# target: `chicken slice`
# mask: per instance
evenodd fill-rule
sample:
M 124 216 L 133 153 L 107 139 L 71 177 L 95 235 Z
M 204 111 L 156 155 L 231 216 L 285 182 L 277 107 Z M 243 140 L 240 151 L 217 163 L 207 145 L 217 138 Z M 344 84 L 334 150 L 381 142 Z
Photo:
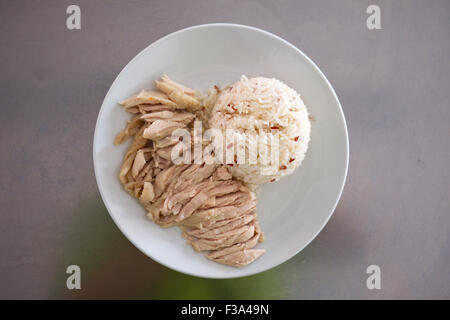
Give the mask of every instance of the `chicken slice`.
M 143 137 L 147 139 L 156 140 L 164 138 L 171 134 L 174 130 L 180 128 L 184 127 L 184 124 L 177 122 L 170 121 L 166 120 L 156 120 L 156 121 L 152 123 L 149 127 L 145 129 L 143 133 Z
M 228 169 L 224 166 L 219 166 L 221 167 L 218 167 L 215 173 L 215 178 L 216 176 L 217 180 L 229 180 L 233 177 L 232 176 Z
M 127 151 L 126 155 L 125 155 L 124 159 L 131 157 L 135 158 L 134 157 L 137 151 L 142 148 L 147 144 L 148 140 L 136 139 L 135 138 Z
M 176 90 L 174 90 L 169 94 L 169 98 L 176 103 L 176 104 L 179 108 L 184 109 L 193 110 L 193 111 L 201 109 L 202 106 L 199 101 L 195 98 L 185 94 L 180 91 Z
M 189 88 L 170 79 L 167 75 L 163 75 L 160 82 L 163 82 L 172 87 L 174 87 L 179 90 L 186 94 L 191 96 L 195 96 L 195 91 Z
M 144 204 L 146 204 L 150 202 L 154 199 L 155 194 L 154 193 L 154 189 L 152 183 L 148 182 L 144 182 L 143 187 L 143 189 L 140 197 L 139 198 L 140 201 Z
M 127 99 L 119 103 L 126 108 L 134 107 L 139 105 L 146 104 L 161 104 L 166 105 L 172 107 L 177 107 L 173 101 L 169 100 L 167 95 L 161 92 L 151 91 L 145 90 L 141 90 L 138 94 Z
M 129 113 L 133 114 L 137 114 L 141 111 L 140 110 L 138 106 L 134 106 L 132 107 L 126 108 L 126 111 Z
M 142 149 L 141 149 L 137 152 L 131 169 L 131 173 L 133 178 L 136 179 L 140 172 L 144 167 L 150 156 L 148 152 L 152 150 L 148 148 L 144 148 Z
M 189 235 L 198 238 L 204 238 L 208 239 L 221 237 L 228 232 L 238 227 L 245 225 L 254 220 L 256 216 L 253 214 L 248 214 L 232 220 L 223 225 L 217 226 L 213 225 L 214 228 L 210 229 L 195 229 L 186 233 Z
M 201 191 L 193 197 L 181 210 L 176 219 L 177 223 L 185 219 L 191 215 L 195 210 L 201 206 L 201 204 L 208 200 L 209 198 L 208 192 L 202 191 Z
M 192 227 L 201 228 L 203 223 L 207 221 L 217 215 L 219 210 L 226 210 L 233 211 L 236 209 L 233 207 L 224 207 L 220 208 L 212 208 L 199 210 L 195 211 L 192 215 L 184 220 L 183 221 L 183 225 L 187 226 L 188 227 Z
M 174 116 L 174 112 L 169 110 L 161 110 L 163 111 L 158 111 L 144 114 L 140 116 L 140 119 L 148 122 L 152 122 L 159 119 L 169 119 Z
M 256 210 L 256 204 L 248 204 L 248 205 L 237 208 L 234 206 L 230 206 L 218 208 L 217 209 L 214 216 L 209 217 L 208 219 L 201 222 L 195 225 L 190 225 L 191 228 L 205 229 L 209 229 L 218 227 L 224 225 L 245 215 L 255 214 Z M 197 214 L 196 211 L 193 215 Z
M 170 136 L 168 136 L 162 139 L 154 141 L 154 145 L 156 149 L 163 148 L 171 146 L 173 146 L 179 142 L 181 141 L 178 139 L 176 139 Z
M 235 180 L 227 180 L 225 181 L 218 181 L 218 183 L 214 188 L 210 190 L 210 195 L 218 197 L 221 196 L 231 193 L 239 191 L 241 187 L 241 183 Z
M 154 165 L 154 160 L 148 161 L 147 159 L 147 162 L 143 169 L 141 170 L 135 180 L 138 182 L 143 182 L 147 181 L 147 182 L 152 180 L 152 179 L 147 177 L 150 175 L 151 176 L 152 169 Z
M 170 186 L 172 182 L 175 183 L 179 175 L 191 165 L 185 165 L 175 166 L 175 165 L 165 169 L 158 173 L 155 179 L 155 195 L 158 197 Z
M 204 164 L 200 165 L 196 164 L 192 164 L 188 169 L 183 172 L 174 188 L 174 193 L 178 192 L 184 189 L 208 178 L 212 175 L 216 167 L 216 164 Z
M 213 261 L 235 267 L 242 267 L 248 265 L 261 256 L 266 252 L 265 249 L 243 249 L 245 250 L 235 252 L 218 258 L 213 259 Z
M 245 205 L 240 207 L 236 207 L 233 205 L 197 210 L 189 217 L 183 220 L 183 224 L 189 227 L 194 228 L 201 228 L 199 229 L 209 228 L 220 221 L 229 221 L 229 219 L 236 218 L 245 214 L 251 213 L 255 211 L 256 207 L 256 202 L 250 202 Z
M 138 109 L 141 114 L 147 114 L 152 112 L 167 111 L 174 110 L 174 108 L 166 105 L 160 104 L 143 104 L 136 107 L 138 108 Z M 129 110 L 130 108 L 126 109 Z
M 215 200 L 215 206 L 219 207 L 226 206 L 230 205 L 241 206 L 251 201 L 255 200 L 253 194 L 254 193 L 238 191 L 240 192 L 232 193 L 219 197 L 218 196 Z
M 133 163 L 135 157 L 134 156 L 135 153 L 131 153 L 128 157 L 126 157 L 123 163 L 119 173 L 119 178 L 121 182 L 125 184 L 126 183 L 128 182 L 127 176 L 132 167 Z
M 239 188 L 239 183 L 230 179 L 229 181 L 212 181 L 201 191 L 194 196 L 181 210 L 179 214 L 176 219 L 177 222 L 180 222 L 188 217 L 204 203 L 212 197 L 220 195 L 237 191 Z
M 161 81 L 156 81 L 156 87 L 165 93 L 169 98 L 171 100 L 175 102 L 178 108 L 185 109 L 197 110 L 202 107 L 199 101 L 194 97 L 195 93 L 194 91 L 176 83 L 171 80 L 166 76 L 161 78 Z
M 240 242 L 244 242 L 248 240 L 254 236 L 255 229 L 254 225 L 246 225 L 230 231 L 223 235 L 217 239 L 201 239 L 190 242 L 195 251 L 198 251 L 216 250 L 225 247 L 233 245 Z
M 258 242 L 258 240 L 260 236 L 259 234 L 255 234 L 252 238 L 245 242 L 235 244 L 235 245 L 217 250 L 212 251 L 206 256 L 210 259 L 215 259 L 232 253 L 235 252 L 253 248 Z
M 260 234 L 259 241 L 260 242 L 264 242 L 264 233 L 261 229 L 258 221 L 255 221 L 255 232 L 259 234 Z
M 145 121 L 148 122 L 153 122 L 159 119 L 160 120 L 164 120 L 164 119 L 172 121 L 179 122 L 186 124 L 190 123 L 195 117 L 193 113 L 187 112 L 175 112 L 164 110 L 166 111 L 162 111 L 145 114 L 141 116 L 140 115 L 140 119 Z
M 167 146 L 169 147 L 161 148 L 157 149 L 156 151 L 157 155 L 158 155 L 162 158 L 166 159 L 167 160 L 171 160 L 172 158 L 172 149 L 175 147 L 173 146 Z
M 141 117 L 140 115 L 127 122 L 127 124 L 124 130 L 120 131 L 116 136 L 114 141 L 114 145 L 118 145 L 123 143 L 125 141 L 131 136 L 135 135 L 140 129 L 144 123 L 140 118 Z

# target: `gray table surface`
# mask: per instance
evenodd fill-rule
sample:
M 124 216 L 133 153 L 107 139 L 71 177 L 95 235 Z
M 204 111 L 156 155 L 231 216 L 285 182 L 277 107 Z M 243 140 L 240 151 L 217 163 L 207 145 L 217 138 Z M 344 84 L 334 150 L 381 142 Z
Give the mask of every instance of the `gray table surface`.
M 81 30 L 69 31 L 66 27 L 66 9 L 73 1 L 0 1 L 0 92 L 1 98 L 0 151 L 0 298 L 249 298 L 302 299 L 450 298 L 450 105 L 449 100 L 450 66 L 450 1 L 288 1 L 229 1 L 174 0 L 136 1 L 76 0 L 81 9 Z M 143 255 L 122 235 L 109 216 L 101 199 L 95 182 L 92 158 L 92 141 L 98 111 L 109 86 L 126 63 L 143 48 L 164 35 L 185 27 L 209 22 L 226 22 L 246 24 L 270 31 L 293 43 L 315 61 L 334 86 L 345 112 L 350 136 L 350 166 L 345 190 L 334 215 L 319 236 L 303 251 L 287 262 L 267 272 L 246 278 L 229 280 L 209 280 L 184 275 L 167 269 Z M 82 289 L 69 291 L 66 287 L 66 266 L 78 264 L 82 271 Z M 382 30 L 367 30 L 366 9 L 370 3 L 381 7 Z M 381 267 L 381 290 L 367 290 L 366 267 L 373 264 Z

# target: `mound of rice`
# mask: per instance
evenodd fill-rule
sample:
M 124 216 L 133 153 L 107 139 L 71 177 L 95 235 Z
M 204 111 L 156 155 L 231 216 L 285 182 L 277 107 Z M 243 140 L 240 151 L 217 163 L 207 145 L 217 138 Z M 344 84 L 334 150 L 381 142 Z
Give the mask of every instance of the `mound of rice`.
M 221 130 L 225 138 L 226 129 L 232 129 L 239 136 L 244 136 L 245 142 L 244 146 L 246 153 L 245 163 L 238 164 L 236 160 L 229 166 L 232 174 L 252 187 L 256 187 L 260 184 L 276 181 L 283 177 L 292 173 L 302 162 L 308 147 L 311 126 L 307 109 L 297 92 L 279 80 L 261 77 L 249 78 L 242 76 L 241 80 L 223 89 L 211 111 L 208 126 L 213 128 Z M 268 164 L 262 160 L 258 150 L 265 147 L 269 150 L 274 147 L 273 140 L 255 140 L 255 136 L 269 134 L 278 137 L 278 156 Z M 257 163 L 250 163 L 249 159 L 254 149 L 255 143 L 258 147 Z M 223 149 L 229 148 L 231 143 Z

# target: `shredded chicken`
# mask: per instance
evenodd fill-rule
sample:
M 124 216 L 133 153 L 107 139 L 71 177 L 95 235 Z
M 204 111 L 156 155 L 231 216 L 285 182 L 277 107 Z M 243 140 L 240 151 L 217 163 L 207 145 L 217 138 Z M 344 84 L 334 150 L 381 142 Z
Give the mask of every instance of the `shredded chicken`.
M 195 92 L 188 88 L 176 83 L 171 80 L 168 76 L 164 75 L 160 81 L 156 81 L 156 87 L 166 94 L 171 100 L 175 102 L 178 108 L 183 109 L 194 110 L 198 110 L 201 106 L 200 102 L 194 97 Z
M 171 137 L 173 130 L 184 128 L 192 133 L 193 121 L 198 117 L 202 118 L 201 112 L 204 108 L 193 90 L 171 80 L 168 76 L 164 75 L 155 84 L 162 92 L 143 90 L 136 95 L 121 102 L 126 111 L 136 115 L 115 138 L 115 144 L 120 144 L 133 136 L 133 141 L 126 153 L 119 175 L 120 180 L 126 190 L 138 199 L 148 212 L 148 217 L 162 227 L 180 226 L 182 234 L 195 251 L 209 251 L 207 258 L 216 262 L 236 267 L 244 267 L 265 253 L 265 249 L 253 249 L 262 240 L 263 234 L 257 220 L 255 195 L 240 181 L 234 179 L 225 165 L 209 164 L 203 163 L 175 165 L 171 160 L 172 151 L 180 141 Z
M 126 108 L 135 107 L 144 104 L 161 104 L 166 105 L 170 107 L 176 107 L 176 104 L 172 101 L 168 99 L 167 95 L 161 92 L 150 91 L 142 90 L 136 95 L 129 98 L 125 100 L 120 103 L 122 105 Z

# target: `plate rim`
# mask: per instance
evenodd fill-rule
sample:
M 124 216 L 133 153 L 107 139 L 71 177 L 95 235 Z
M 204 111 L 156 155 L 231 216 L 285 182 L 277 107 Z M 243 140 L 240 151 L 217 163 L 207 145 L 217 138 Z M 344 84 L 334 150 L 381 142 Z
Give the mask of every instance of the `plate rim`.
M 312 242 L 324 228 L 331 218 L 341 198 L 347 178 L 349 162 L 349 135 L 345 115 L 338 97 L 332 85 L 314 61 L 298 48 L 286 40 L 275 34 L 259 28 L 247 25 L 231 23 L 207 23 L 183 28 L 168 34 L 151 43 L 144 48 L 129 61 L 124 66 L 112 82 L 102 102 L 95 125 L 93 140 L 92 154 L 95 180 L 102 200 L 107 210 L 109 215 L 117 227 L 127 239 L 141 252 L 148 257 L 160 264 L 172 270 L 195 277 L 210 279 L 233 279 L 245 277 L 261 273 L 272 269 L 288 261 L 298 254 Z M 111 209 L 109 205 L 105 200 L 101 186 L 102 184 L 98 177 L 96 155 L 96 147 L 99 133 L 98 129 L 101 116 L 106 109 L 105 102 L 117 80 L 133 62 L 137 60 L 145 51 L 169 38 L 184 32 L 190 31 L 196 29 L 209 28 L 211 27 L 227 27 L 240 28 L 258 32 L 273 38 L 287 45 L 305 58 L 309 62 L 324 81 L 331 91 L 333 97 L 338 107 L 345 135 L 345 166 L 343 178 L 340 185 L 338 194 L 330 211 L 326 219 L 321 226 L 308 242 L 291 254 L 285 260 L 266 269 L 258 271 L 250 272 L 240 275 L 231 275 L 225 274 L 221 276 L 207 276 L 203 275 L 199 272 L 182 270 L 177 267 L 168 265 L 160 259 L 155 257 L 144 250 L 130 238 L 126 232 L 111 213 Z

